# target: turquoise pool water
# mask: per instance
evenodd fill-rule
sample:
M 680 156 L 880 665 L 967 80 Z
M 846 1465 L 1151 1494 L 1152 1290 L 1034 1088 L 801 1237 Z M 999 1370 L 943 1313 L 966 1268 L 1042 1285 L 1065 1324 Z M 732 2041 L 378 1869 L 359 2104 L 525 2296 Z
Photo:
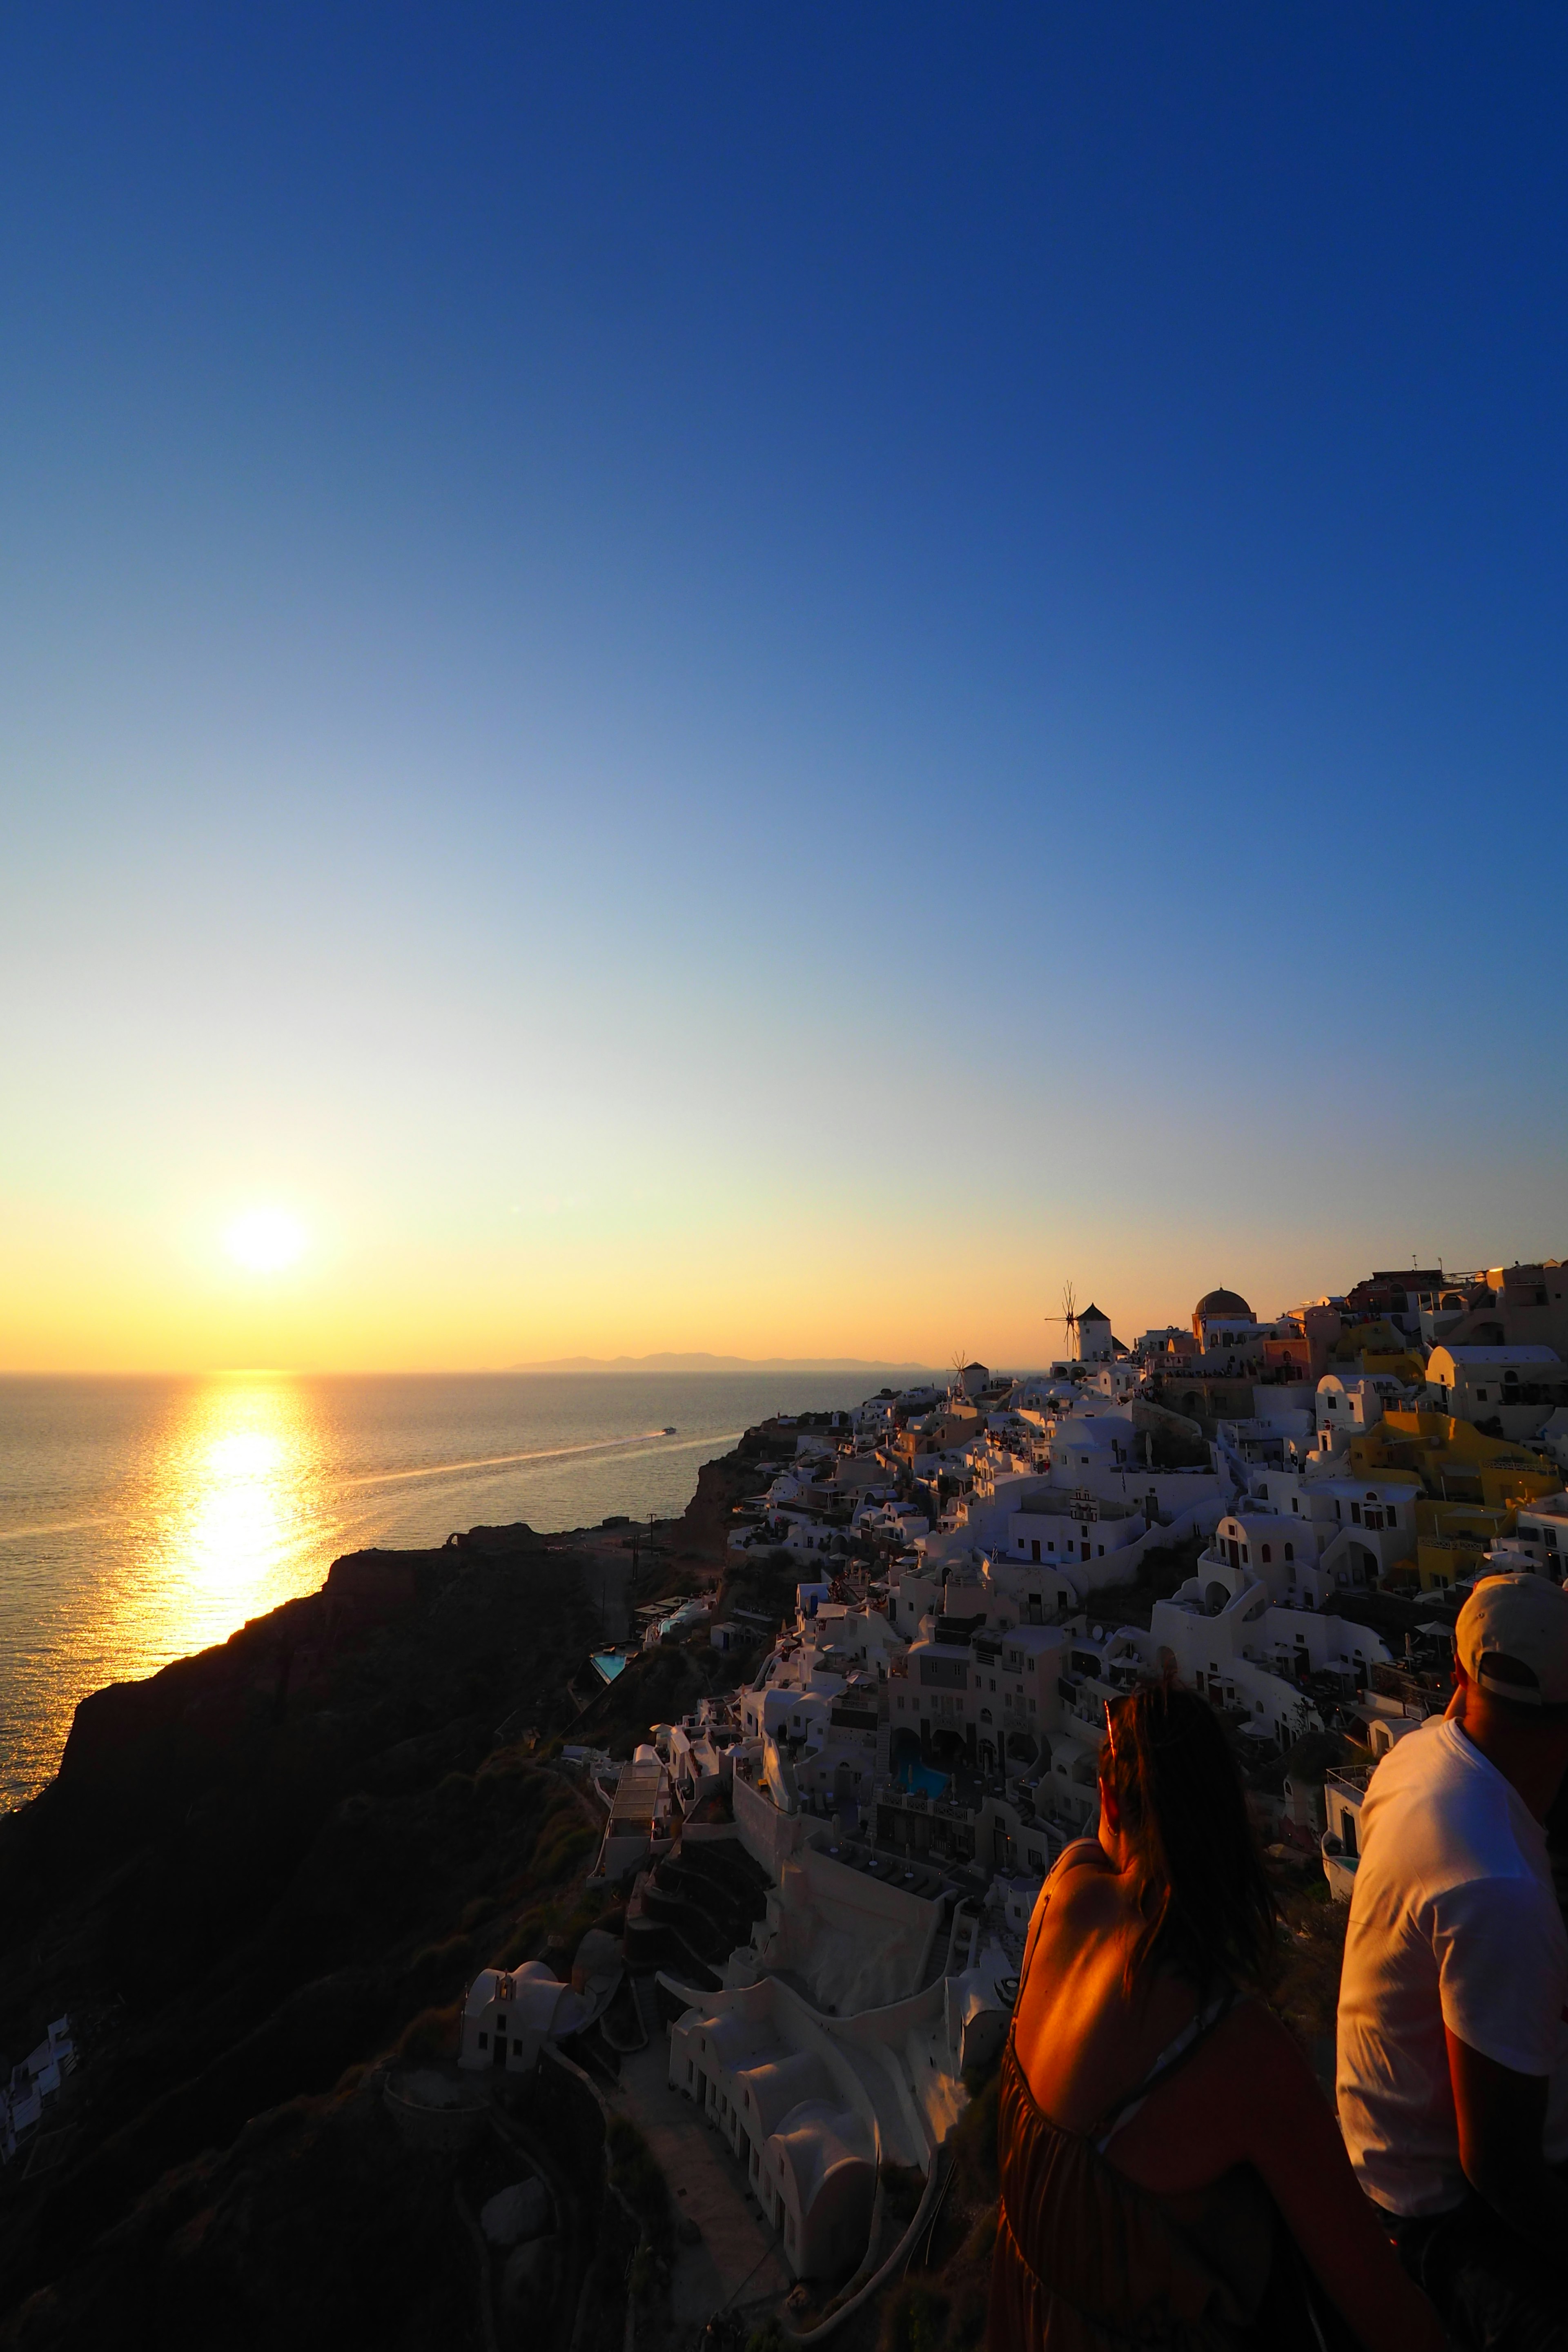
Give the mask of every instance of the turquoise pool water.
M 906 1759 L 899 1766 L 898 1778 L 900 1784 L 910 1790 L 925 1792 L 929 1797 L 937 1798 L 945 1795 L 950 1784 L 950 1777 L 918 1760 Z
M 627 1656 L 618 1653 L 591 1654 L 591 1663 L 606 1684 L 612 1682 L 624 1669 L 627 1662 Z

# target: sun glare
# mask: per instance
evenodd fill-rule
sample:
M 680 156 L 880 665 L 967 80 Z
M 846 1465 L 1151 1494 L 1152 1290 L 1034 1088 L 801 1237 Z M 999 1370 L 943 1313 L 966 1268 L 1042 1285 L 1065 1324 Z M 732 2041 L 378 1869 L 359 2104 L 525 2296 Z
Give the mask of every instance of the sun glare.
M 228 1255 L 247 1270 L 260 1273 L 279 1271 L 297 1261 L 306 1245 L 306 1234 L 297 1221 L 284 1211 L 260 1207 L 241 1216 L 228 1228 L 224 1240 Z

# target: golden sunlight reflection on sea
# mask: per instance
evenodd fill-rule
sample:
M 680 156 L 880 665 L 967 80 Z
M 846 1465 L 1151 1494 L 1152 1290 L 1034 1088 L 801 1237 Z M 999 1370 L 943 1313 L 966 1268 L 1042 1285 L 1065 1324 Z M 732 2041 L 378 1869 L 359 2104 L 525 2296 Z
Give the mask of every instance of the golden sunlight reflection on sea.
M 29 1793 L 56 1768 L 78 1702 L 89 1690 L 152 1675 L 174 1658 L 224 1641 L 244 1622 L 318 1584 L 341 1526 L 324 1465 L 330 1441 L 319 1384 L 263 1372 L 179 1381 L 0 1382 L 0 1808 Z
M 679 1514 L 691 1496 L 700 1463 L 772 1410 L 850 1404 L 878 1382 L 874 1374 L 792 1376 L 783 1392 L 776 1373 L 336 1376 L 239 1372 L 207 1376 L 0 1376 L 0 1810 L 26 1799 L 56 1771 L 78 1702 L 108 1683 L 146 1677 L 175 1658 L 224 1641 L 245 1622 L 321 1585 L 333 1557 L 367 1546 L 438 1546 L 451 1530 L 525 1519 L 540 1530 L 595 1524 L 608 1514 Z
M 112 1680 L 134 1679 L 167 1661 L 220 1642 L 247 1619 L 264 1613 L 300 1590 L 296 1563 L 332 1531 L 321 1490 L 321 1434 L 306 1391 L 286 1376 L 234 1374 L 194 1391 L 158 1462 L 145 1502 L 150 1573 L 119 1594 L 108 1630 Z

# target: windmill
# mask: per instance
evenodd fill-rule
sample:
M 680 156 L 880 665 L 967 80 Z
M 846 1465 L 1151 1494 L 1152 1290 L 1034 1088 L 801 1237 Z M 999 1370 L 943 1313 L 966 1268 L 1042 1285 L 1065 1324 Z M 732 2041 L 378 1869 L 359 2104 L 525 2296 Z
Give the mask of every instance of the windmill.
M 1048 1326 L 1060 1322 L 1064 1327 L 1067 1355 L 1071 1358 L 1077 1355 L 1079 1319 L 1076 1308 L 1076 1288 L 1070 1279 L 1064 1284 L 1061 1295 L 1062 1312 L 1060 1316 L 1043 1318 Z

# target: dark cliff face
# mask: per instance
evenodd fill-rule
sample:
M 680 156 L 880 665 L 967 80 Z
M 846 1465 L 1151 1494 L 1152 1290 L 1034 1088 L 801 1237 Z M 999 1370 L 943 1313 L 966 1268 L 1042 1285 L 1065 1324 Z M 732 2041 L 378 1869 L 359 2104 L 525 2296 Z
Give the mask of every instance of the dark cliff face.
M 434 1551 L 355 1554 L 335 1563 L 325 1586 L 144 1682 L 98 1692 L 79 1706 L 57 1779 L 31 1806 L 0 1822 L 0 2053 L 18 2057 L 63 2011 L 70 2013 L 85 2059 L 49 2119 L 53 2138 L 0 2178 L 0 2346 L 118 2347 L 455 2347 L 484 2340 L 452 2206 L 458 2160 L 410 2153 L 387 2116 L 375 2068 L 391 2053 L 427 2059 L 455 2049 L 457 1999 L 478 1969 L 568 1948 L 603 1903 L 582 1887 L 599 1827 L 590 1801 L 514 1743 L 516 1724 L 561 1732 L 577 1717 L 572 1680 L 601 1631 L 574 1550 L 517 1528 L 476 1528 Z M 639 1591 L 680 1588 L 721 1570 L 732 1503 L 755 1487 L 761 1433 L 702 1468 L 691 1507 L 642 1560 Z M 718 1654 L 667 1647 L 593 1701 L 581 1736 L 625 1746 L 721 1677 Z
M 110 2345 L 183 2341 L 181 2311 L 206 2311 L 201 2342 L 315 2342 L 360 2340 L 335 2284 L 292 2259 L 289 2236 L 315 2244 L 310 2181 L 340 2160 L 351 2195 L 342 2223 L 375 2251 L 378 2342 L 440 2340 L 401 2332 L 397 2313 L 426 2308 L 433 2274 L 414 2178 L 383 2131 L 380 2106 L 339 2078 L 394 2045 L 421 2013 L 453 2002 L 472 1972 L 529 1933 L 529 1903 L 580 1872 L 595 1836 L 573 1791 L 497 1738 L 496 1727 L 518 1713 L 549 1726 L 595 1627 L 574 1561 L 542 1550 L 526 1530 L 492 1532 L 519 1539 L 415 1554 L 358 1556 L 336 1564 L 325 1588 L 146 1681 L 99 1692 L 79 1707 L 56 1782 L 0 1828 L 0 2052 L 18 2057 L 62 2010 L 78 2023 L 85 2061 L 51 2120 L 61 2139 L 0 2185 L 0 2341 Z M 256 2293 L 258 2334 L 238 2317 Z M 213 2332 L 226 2292 L 234 2326 Z

